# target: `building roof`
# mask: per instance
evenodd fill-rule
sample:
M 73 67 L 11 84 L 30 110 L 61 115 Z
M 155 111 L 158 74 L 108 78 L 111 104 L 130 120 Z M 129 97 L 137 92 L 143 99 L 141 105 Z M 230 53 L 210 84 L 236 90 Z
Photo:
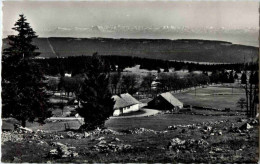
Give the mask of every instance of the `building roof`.
M 117 95 L 115 95 L 111 97 L 115 100 L 114 109 L 124 108 L 124 107 L 128 106 L 127 102 Z
M 117 109 L 126 107 L 130 106 L 141 103 L 129 94 L 127 93 L 124 94 L 116 95 L 115 95 L 111 97 L 115 100 L 114 109 Z
M 162 97 L 167 101 L 174 106 L 183 106 L 183 103 L 181 102 L 176 98 L 169 92 L 166 92 L 159 95 Z

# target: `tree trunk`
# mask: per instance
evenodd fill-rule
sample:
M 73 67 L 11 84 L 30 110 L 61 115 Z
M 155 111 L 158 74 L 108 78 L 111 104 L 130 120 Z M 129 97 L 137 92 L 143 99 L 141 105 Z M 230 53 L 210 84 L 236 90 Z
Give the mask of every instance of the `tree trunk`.
M 22 127 L 26 127 L 26 120 L 22 120 L 21 123 Z
M 248 95 L 247 84 L 245 84 L 245 88 L 246 96 L 246 114 L 248 117 L 249 112 L 248 114 Z
M 252 99 L 253 101 L 252 90 L 252 83 L 250 83 L 249 92 L 249 116 L 252 117 L 253 117 L 253 112 L 252 109 L 253 111 L 253 106 Z

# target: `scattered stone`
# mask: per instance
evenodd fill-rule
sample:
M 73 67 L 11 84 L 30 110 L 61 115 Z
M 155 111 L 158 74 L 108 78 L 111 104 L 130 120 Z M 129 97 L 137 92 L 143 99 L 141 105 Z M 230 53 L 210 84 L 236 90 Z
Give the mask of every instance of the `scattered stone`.
M 22 142 L 24 139 L 23 134 L 21 134 L 9 132 L 2 131 L 1 138 L 1 143 L 3 144 L 8 141 L 15 142 Z
M 184 140 L 180 140 L 179 138 L 175 138 L 171 140 L 168 145 L 167 148 L 171 150 L 175 150 L 175 151 L 179 149 L 185 149 L 186 148 L 184 144 L 185 144 L 186 141 Z
M 213 147 L 213 151 L 218 153 L 222 153 L 223 151 L 221 148 L 217 147 Z
M 246 123 L 239 128 L 241 130 L 248 130 L 252 128 L 254 128 L 248 123 Z
M 204 129 L 200 130 L 205 134 L 209 133 L 208 132 L 207 130 L 202 130 Z
M 52 146 L 56 146 L 58 148 L 54 149 L 53 149 L 49 152 L 49 156 L 59 158 L 75 157 L 78 157 L 78 153 L 75 152 L 76 147 L 68 147 L 68 146 L 63 144 L 59 142 L 55 142 L 51 143 Z
M 49 156 L 55 157 L 58 157 L 58 150 L 56 149 L 52 149 L 51 151 L 50 149 Z
M 18 132 L 19 133 L 32 133 L 33 131 L 33 130 L 26 127 L 23 127 L 18 124 L 14 124 L 14 130 Z
M 211 131 L 212 129 L 212 127 L 210 126 L 206 126 L 205 125 L 204 130 Z
M 188 131 L 186 129 L 182 129 L 181 133 L 186 133 Z
M 132 130 L 128 130 L 125 132 L 132 134 L 137 134 L 148 133 L 152 133 L 157 134 L 157 132 L 151 129 L 141 128 L 136 128 Z
M 20 158 L 16 157 L 14 157 L 13 162 L 14 163 L 21 163 L 22 162 Z
M 171 130 L 176 130 L 177 128 L 178 127 L 174 125 L 172 126 L 168 126 L 168 128 L 166 129 Z
M 218 135 L 222 135 L 223 134 L 222 131 L 218 131 Z
M 90 136 L 90 133 L 86 132 L 84 132 L 84 138 L 86 138 Z
M 114 138 L 114 142 L 115 141 L 119 142 L 121 140 L 117 138 Z
M 228 130 L 228 128 L 226 127 L 224 127 L 223 130 Z
M 258 125 L 259 121 L 258 123 L 258 119 L 253 119 L 249 121 L 249 124 L 253 126 L 256 125 Z
M 190 151 L 194 151 L 190 149 L 195 148 L 204 148 L 208 146 L 209 144 L 208 142 L 202 139 L 197 140 L 191 139 L 187 140 L 187 141 L 179 139 L 180 138 L 175 138 L 173 139 L 169 142 L 167 148 L 170 150 L 174 150 L 172 151 L 178 152 L 183 151 L 189 149 Z
M 210 144 L 208 142 L 202 139 L 199 139 L 197 142 L 198 146 L 202 147 L 206 147 Z
M 107 142 L 103 140 L 99 142 L 99 143 L 92 147 L 92 149 L 101 153 L 110 152 L 126 151 L 133 149 L 131 145 L 121 144 L 117 144 L 107 143 Z
M 89 137 L 98 135 L 103 134 L 108 135 L 106 134 L 120 135 L 124 134 L 110 129 L 102 129 L 98 128 L 95 130 L 90 132 L 86 132 L 84 133 L 84 137 Z
M 232 128 L 232 126 L 229 131 L 235 133 L 241 133 L 241 130 L 237 127 Z
M 240 119 L 239 117 L 238 122 L 246 122 L 248 120 L 241 118 Z
M 64 136 L 63 135 L 59 135 L 53 134 L 55 135 L 51 135 L 51 137 L 53 140 L 57 140 L 64 139 Z
M 201 137 L 204 139 L 208 139 L 210 137 L 205 135 Z
M 45 131 L 38 129 L 37 128 L 36 133 L 45 133 Z
M 99 141 L 106 139 L 104 138 L 106 137 L 101 137 L 95 140 Z
M 83 136 L 83 134 L 77 134 L 71 131 L 67 132 L 68 137 L 70 138 L 77 139 L 81 139 Z

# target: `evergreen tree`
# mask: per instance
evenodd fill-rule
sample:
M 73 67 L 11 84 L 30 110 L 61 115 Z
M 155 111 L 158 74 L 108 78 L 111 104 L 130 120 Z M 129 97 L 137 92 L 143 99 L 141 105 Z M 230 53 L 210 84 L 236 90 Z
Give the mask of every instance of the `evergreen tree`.
M 114 104 L 114 100 L 112 99 L 112 95 L 109 89 L 109 75 L 110 67 L 103 62 L 96 52 L 92 57 L 91 61 L 87 66 L 87 71 L 85 75 L 85 80 L 83 84 L 81 93 L 79 94 L 79 98 L 82 105 L 83 106 L 77 109 L 80 116 L 84 117 L 85 124 L 81 126 L 81 130 L 93 130 L 99 127 L 103 127 L 105 122 L 109 117 L 113 115 L 114 110 L 113 108 Z
M 235 81 L 234 77 L 233 73 L 234 75 L 233 69 L 231 72 L 230 70 L 229 77 L 228 76 L 229 80 L 228 78 L 229 83 L 234 83 L 234 79 Z
M 246 72 L 243 72 L 241 78 L 241 84 L 247 84 L 247 77 Z
M 239 72 L 236 72 L 234 76 L 234 80 L 235 78 L 237 81 L 238 77 L 238 74 L 237 73 Z
M 31 59 L 40 54 L 34 51 L 38 48 L 32 44 L 32 39 L 38 37 L 33 30 L 27 22 L 24 15 L 20 15 L 20 17 L 12 29 L 18 32 L 18 35 L 12 35 L 8 36 L 9 44 L 9 48 L 4 49 L 3 53 L 2 64 L 2 90 L 2 103 L 3 101 L 2 116 L 5 117 L 11 117 L 15 118 L 21 122 L 22 126 L 26 126 L 26 120 L 31 122 L 36 121 L 43 123 L 45 119 L 51 116 L 51 112 L 48 110 L 50 106 L 48 102 L 49 97 L 46 93 L 46 85 L 44 76 L 42 70 L 37 63 L 36 63 Z

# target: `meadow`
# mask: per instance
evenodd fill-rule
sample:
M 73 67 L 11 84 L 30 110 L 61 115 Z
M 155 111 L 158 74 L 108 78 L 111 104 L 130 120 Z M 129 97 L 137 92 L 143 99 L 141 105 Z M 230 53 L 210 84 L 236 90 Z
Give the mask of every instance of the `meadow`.
M 212 108 L 224 110 L 225 108 L 229 108 L 232 110 L 236 110 L 240 111 L 241 110 L 238 106 L 237 108 L 237 103 L 240 98 L 245 98 L 245 92 L 243 88 L 222 87 L 218 86 L 207 86 L 209 87 L 201 88 L 197 88 L 195 92 L 195 89 L 189 90 L 179 93 L 174 93 L 172 94 L 182 102 L 187 105 L 197 106 L 202 107 Z

